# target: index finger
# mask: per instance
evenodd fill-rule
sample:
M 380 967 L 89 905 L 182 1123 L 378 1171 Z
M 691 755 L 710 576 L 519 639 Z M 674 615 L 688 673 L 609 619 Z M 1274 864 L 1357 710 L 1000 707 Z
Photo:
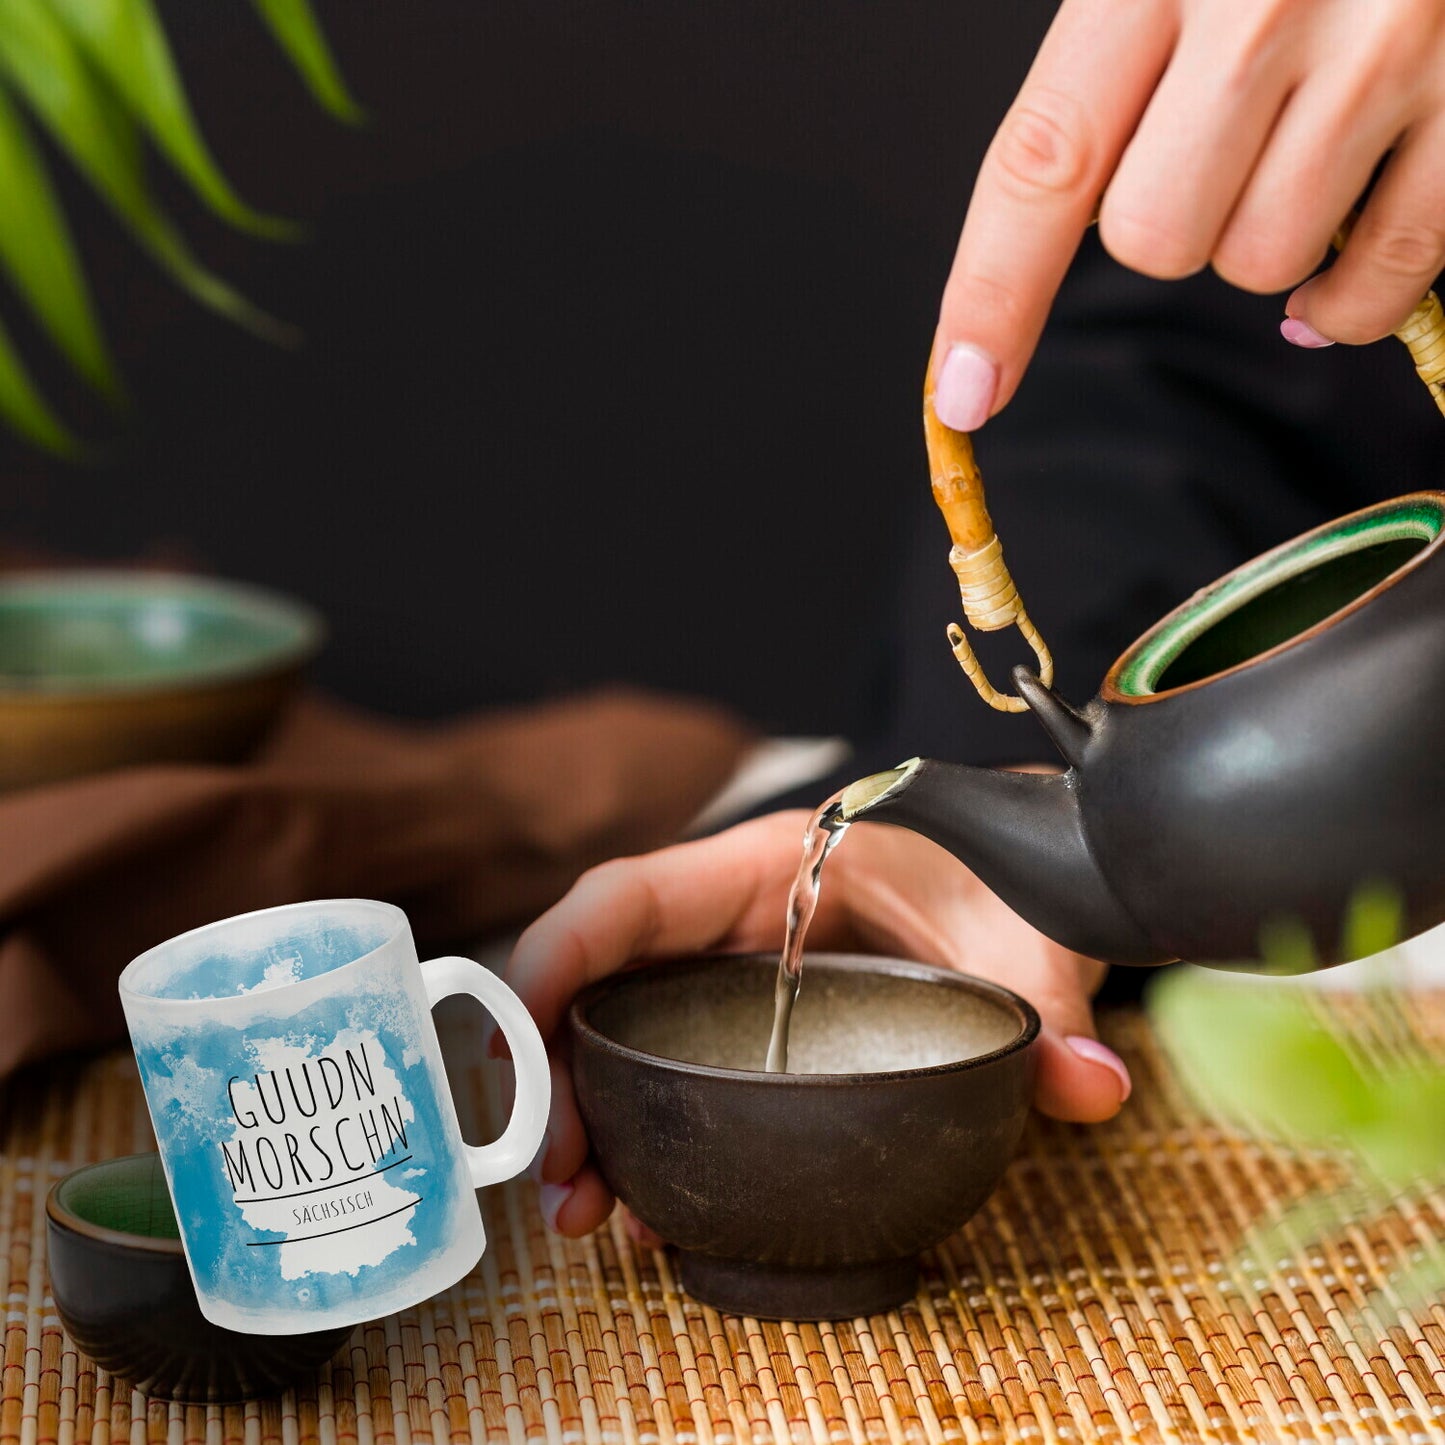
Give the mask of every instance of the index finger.
M 1167 63 L 1177 35 L 1176 7 L 1164 0 L 1065 0 L 981 165 L 942 303 L 934 353 L 939 359 L 934 405 L 940 420 L 955 430 L 974 431 L 1007 402 L 1021 379 L 1059 287 L 1102 194 Z
M 763 877 L 772 887 L 794 867 L 802 829 L 780 825 L 777 815 L 749 822 L 712 837 L 604 864 L 585 873 L 569 893 L 521 935 L 503 975 L 529 1009 L 544 1037 L 551 1037 L 573 995 L 588 983 L 640 959 L 700 951 L 719 943 L 732 932 L 757 897 Z

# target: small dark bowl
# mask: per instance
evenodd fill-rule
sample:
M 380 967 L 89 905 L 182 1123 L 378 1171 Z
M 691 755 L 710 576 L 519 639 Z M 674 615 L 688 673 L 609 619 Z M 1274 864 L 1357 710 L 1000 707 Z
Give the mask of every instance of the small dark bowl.
M 937 1244 L 964 1224 L 989 1196 L 1013 1155 L 1030 1106 L 1039 1018 L 1027 1002 L 993 984 L 927 965 L 875 957 L 809 954 L 792 1026 L 789 1074 L 762 1072 L 771 1022 L 776 956 L 709 957 L 649 966 L 608 977 L 577 996 L 570 1013 L 576 1095 L 599 1168 L 614 1192 L 640 1220 L 679 1248 L 681 1284 L 697 1299 L 732 1313 L 787 1319 L 849 1318 L 893 1309 L 915 1292 L 918 1251 Z
M 187 1402 L 223 1403 L 271 1394 L 308 1375 L 337 1352 L 353 1331 L 350 1326 L 301 1335 L 269 1336 L 235 1333 L 211 1323 L 199 1311 L 158 1153 L 125 1157 L 84 1167 L 60 1180 L 51 1190 L 46 1205 L 50 1278 L 57 1311 L 73 1342 L 96 1363 L 151 1396 Z

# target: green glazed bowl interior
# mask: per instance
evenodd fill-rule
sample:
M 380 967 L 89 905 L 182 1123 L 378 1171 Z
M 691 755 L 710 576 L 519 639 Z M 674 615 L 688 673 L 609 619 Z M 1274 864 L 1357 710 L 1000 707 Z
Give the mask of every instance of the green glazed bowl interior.
M 144 691 L 224 681 L 274 670 L 310 656 L 319 648 L 323 627 L 317 615 L 297 602 L 240 584 L 163 573 L 85 571 L 24 574 L 0 581 L 0 692 L 47 696 Z
M 123 1243 L 126 1247 L 180 1256 L 182 1250 L 179 1231 L 159 1155 L 154 1153 L 127 1157 L 80 1169 L 61 1180 L 55 1189 L 52 1213 L 59 1214 L 61 1222 L 72 1228 L 81 1227 L 93 1237 Z
M 212 1323 L 202 1316 L 189 1272 L 160 1156 L 155 1152 L 85 1165 L 53 1186 L 45 1206 L 48 1273 L 56 1311 L 76 1347 L 103 1368 L 154 1398 L 196 1403 L 220 1403 L 270 1395 L 311 1375 L 347 1341 L 351 1326 L 330 1327 L 312 1333 L 267 1336 L 235 1333 Z

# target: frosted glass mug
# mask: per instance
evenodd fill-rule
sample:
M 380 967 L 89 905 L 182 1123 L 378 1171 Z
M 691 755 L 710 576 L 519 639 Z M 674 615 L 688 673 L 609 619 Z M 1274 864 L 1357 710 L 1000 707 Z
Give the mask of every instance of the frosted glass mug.
M 550 1076 L 544 1045 L 526 1009 L 502 981 L 471 960 L 448 957 L 420 963 L 407 919 L 399 908 L 364 899 L 304 903 L 243 915 L 181 935 L 141 955 L 122 972 L 120 992 L 200 1308 L 208 1319 L 229 1329 L 260 1334 L 307 1332 L 376 1318 L 424 1300 L 464 1277 L 485 1251 L 485 1235 L 475 1190 L 525 1170 L 543 1138 L 550 1100 Z M 495 1018 L 509 1044 L 516 1072 L 516 1102 L 500 1139 L 477 1148 L 462 1141 L 430 1011 L 440 999 L 459 992 L 477 998 Z

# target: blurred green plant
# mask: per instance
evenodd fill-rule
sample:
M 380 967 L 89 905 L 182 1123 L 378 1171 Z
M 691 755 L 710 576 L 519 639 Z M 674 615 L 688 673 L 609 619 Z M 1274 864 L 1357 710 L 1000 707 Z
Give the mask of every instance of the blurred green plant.
M 1245 1240 L 1246 1255 L 1275 1261 L 1400 1201 L 1412 1188 L 1431 1188 L 1445 1177 L 1445 1060 L 1422 1039 L 1398 982 L 1399 960 L 1391 952 L 1403 936 L 1400 897 L 1385 885 L 1360 889 L 1344 913 L 1344 937 L 1348 957 L 1374 957 L 1367 985 L 1335 1002 L 1316 983 L 1297 977 L 1318 966 L 1313 942 L 1303 925 L 1282 921 L 1268 929 L 1260 950 L 1269 976 L 1247 980 L 1216 970 L 1183 965 L 1161 975 L 1149 989 L 1147 1005 L 1154 1028 L 1186 1087 L 1206 1111 L 1297 1148 L 1327 1151 L 1351 1172 L 1347 1186 L 1306 1195 Z M 1445 1288 L 1445 1250 L 1430 1250 L 1389 1285 L 1406 1307 L 1433 1298 Z
M 269 239 L 295 237 L 300 230 L 289 221 L 256 212 L 235 194 L 201 136 L 153 0 L 8 0 L 0 5 L 0 266 L 40 327 L 76 374 L 116 409 L 125 397 L 68 226 L 32 128 L 40 128 L 113 211 L 143 250 L 197 301 L 258 334 L 278 341 L 291 333 L 201 264 L 157 201 L 147 175 L 153 151 L 165 160 L 214 214 L 240 230 Z M 346 89 L 307 0 L 250 0 L 319 105 L 344 122 L 357 123 L 363 114 Z M 81 446 L 42 396 L 10 335 L 0 325 L 0 416 L 17 432 L 49 451 L 75 457 Z

